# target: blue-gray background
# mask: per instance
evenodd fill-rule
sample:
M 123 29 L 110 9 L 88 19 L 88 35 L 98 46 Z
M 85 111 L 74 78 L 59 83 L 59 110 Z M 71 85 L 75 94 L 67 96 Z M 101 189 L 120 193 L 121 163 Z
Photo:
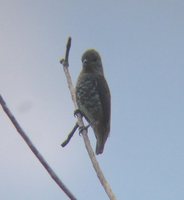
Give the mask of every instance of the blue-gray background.
M 184 0 L 121 0 L 117 1 L 51 0 L 0 0 L 0 91 L 23 128 L 46 159 L 68 187 L 81 200 L 108 199 L 101 186 L 94 172 L 85 149 L 82 138 L 76 134 L 68 146 L 63 149 L 59 146 L 71 129 L 75 121 L 73 114 L 74 108 L 70 97 L 62 67 L 59 63 L 60 58 L 64 55 L 66 43 L 68 36 L 72 36 L 72 46 L 70 54 L 70 69 L 74 84 L 81 68 L 81 55 L 87 48 L 95 48 L 101 54 L 105 72 L 112 94 L 112 126 L 110 136 L 106 144 L 104 154 L 98 157 L 100 164 L 116 195 L 118 200 L 165 200 L 184 200 L 184 59 Z M 52 180 L 22 140 L 0 107 L 0 199 L 5 200 L 31 200 L 36 199 L 51 200 L 68 199 L 65 195 Z M 95 137 L 90 129 L 89 134 L 93 147 L 95 147 Z

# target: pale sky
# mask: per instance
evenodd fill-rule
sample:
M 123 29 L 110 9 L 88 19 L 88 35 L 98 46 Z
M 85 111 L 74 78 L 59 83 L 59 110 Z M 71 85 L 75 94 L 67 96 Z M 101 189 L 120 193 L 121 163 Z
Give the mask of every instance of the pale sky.
M 73 115 L 74 107 L 70 97 L 63 70 L 59 62 L 60 58 L 65 55 L 65 47 L 68 36 L 72 36 L 72 45 L 69 58 L 71 75 L 75 84 L 81 68 L 81 57 L 84 51 L 89 48 L 95 48 L 101 55 L 105 73 L 111 91 L 112 101 L 112 111 L 111 132 L 106 144 L 104 153 L 97 158 L 118 200 L 184 200 L 184 194 L 184 63 L 184 0 L 119 0 L 115 1 L 53 0 L 0 0 L 0 92 L 22 127 L 45 158 L 61 179 L 77 198 L 81 200 L 108 199 L 96 176 L 89 159 L 82 139 L 77 132 L 64 150 L 60 145 L 71 130 L 76 120 Z M 18 134 L 0 107 L 0 167 L 0 200 L 31 200 L 35 199 L 44 200 L 55 200 L 68 199 L 53 181 Z M 89 137 L 95 150 L 95 137 L 90 128 Z

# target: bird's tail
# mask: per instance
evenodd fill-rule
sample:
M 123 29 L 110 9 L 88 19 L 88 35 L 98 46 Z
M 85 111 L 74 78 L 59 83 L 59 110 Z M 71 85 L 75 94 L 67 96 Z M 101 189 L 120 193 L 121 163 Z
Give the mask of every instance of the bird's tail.
M 103 152 L 105 143 L 104 142 L 97 139 L 96 148 L 96 155 L 104 153 Z
M 101 126 L 100 124 L 99 126 L 95 126 L 94 129 L 95 135 L 97 140 L 96 145 L 96 155 L 101 154 L 102 154 L 104 149 L 105 143 L 107 139 L 109 133 L 109 129 L 105 129 L 107 128 Z
M 96 155 L 103 153 L 104 148 L 106 140 L 107 140 L 108 135 L 108 131 L 105 129 L 99 128 L 101 129 L 97 129 L 95 130 L 96 142 Z

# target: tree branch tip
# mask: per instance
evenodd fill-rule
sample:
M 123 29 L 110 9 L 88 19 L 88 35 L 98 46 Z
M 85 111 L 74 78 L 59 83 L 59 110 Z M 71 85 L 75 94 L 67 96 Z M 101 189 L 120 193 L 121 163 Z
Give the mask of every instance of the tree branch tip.
M 71 46 L 71 40 L 72 40 L 71 36 L 69 36 L 67 44 L 67 46 Z
M 64 142 L 61 144 L 61 148 L 62 146 L 63 148 L 66 146 L 66 142 Z

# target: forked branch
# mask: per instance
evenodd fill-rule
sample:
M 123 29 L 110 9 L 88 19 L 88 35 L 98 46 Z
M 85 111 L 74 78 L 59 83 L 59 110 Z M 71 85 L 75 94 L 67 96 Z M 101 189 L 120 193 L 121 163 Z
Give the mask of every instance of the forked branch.
M 96 158 L 93 150 L 91 146 L 89 138 L 87 134 L 87 130 L 85 129 L 83 129 L 81 133 L 82 133 L 83 139 L 89 156 L 93 166 L 100 181 L 110 200 L 116 200 L 116 198 L 109 184 L 105 178 L 101 169 Z M 63 66 L 63 67 L 66 77 L 71 96 L 76 110 L 78 109 L 77 102 L 76 104 L 75 90 L 72 81 L 69 71 L 69 60 L 68 62 L 70 48 L 71 46 L 71 37 L 69 37 L 66 47 L 66 49 L 65 58 L 60 61 L 60 62 Z M 84 123 L 81 115 L 79 111 L 76 115 L 78 120 L 78 126 L 82 128 L 83 126 L 84 128 Z

